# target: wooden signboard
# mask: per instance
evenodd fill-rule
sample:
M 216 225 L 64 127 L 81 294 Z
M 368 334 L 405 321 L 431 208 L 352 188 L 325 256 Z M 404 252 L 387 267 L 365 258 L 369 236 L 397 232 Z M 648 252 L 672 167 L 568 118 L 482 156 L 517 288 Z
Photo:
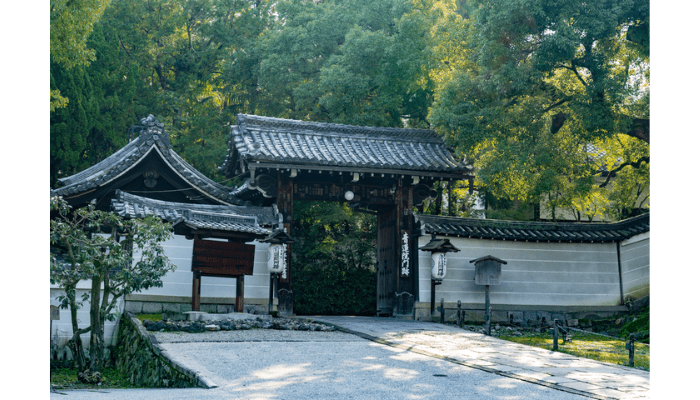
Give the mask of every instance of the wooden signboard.
M 501 263 L 494 260 L 486 259 L 488 260 L 483 260 L 475 264 L 475 283 L 478 285 L 500 285 L 502 272 L 501 271 Z
M 254 262 L 255 246 L 242 243 L 234 243 L 195 239 L 192 260 L 192 271 L 211 276 L 229 276 L 252 275 Z

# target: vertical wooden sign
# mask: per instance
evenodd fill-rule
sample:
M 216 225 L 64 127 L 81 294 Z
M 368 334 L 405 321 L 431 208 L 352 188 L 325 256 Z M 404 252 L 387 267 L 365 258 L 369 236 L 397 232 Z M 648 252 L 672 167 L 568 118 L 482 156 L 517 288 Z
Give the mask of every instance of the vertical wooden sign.
M 411 267 L 410 258 L 410 237 L 408 231 L 404 230 L 400 230 L 401 249 L 400 268 L 400 277 L 410 277 L 410 265 Z

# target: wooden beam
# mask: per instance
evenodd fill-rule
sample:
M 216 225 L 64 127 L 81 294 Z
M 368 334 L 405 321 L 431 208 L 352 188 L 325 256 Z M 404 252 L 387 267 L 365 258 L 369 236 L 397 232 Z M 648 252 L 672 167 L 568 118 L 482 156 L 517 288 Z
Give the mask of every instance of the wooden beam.
M 256 163 L 254 168 L 285 169 L 297 169 L 300 171 L 307 171 L 311 170 L 320 172 L 325 171 L 334 171 L 338 172 L 343 171 L 347 172 L 370 173 L 389 175 L 391 174 L 398 175 L 441 178 L 445 179 L 450 178 L 465 180 L 472 175 L 468 173 L 429 171 L 422 171 L 391 169 L 369 168 L 313 165 L 266 163 Z

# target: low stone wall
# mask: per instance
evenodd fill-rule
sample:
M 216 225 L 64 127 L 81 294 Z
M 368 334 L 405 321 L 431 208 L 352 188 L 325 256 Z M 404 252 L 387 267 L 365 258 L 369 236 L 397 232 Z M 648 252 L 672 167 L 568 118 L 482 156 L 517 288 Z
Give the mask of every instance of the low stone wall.
M 192 311 L 191 297 L 181 296 L 169 296 L 153 295 L 131 294 L 126 296 L 125 306 L 124 310 L 136 314 L 180 313 Z M 210 313 L 230 313 L 235 312 L 235 297 L 220 298 L 218 297 L 202 297 L 200 301 L 200 311 Z M 244 312 L 252 314 L 268 314 L 268 299 L 248 298 L 244 298 Z
M 171 359 L 167 351 L 159 345 L 153 335 L 149 334 L 139 320 L 130 312 L 125 312 L 119 324 L 118 337 L 118 343 L 116 349 L 116 366 L 129 380 L 133 384 L 148 387 L 163 387 L 174 388 L 197 387 L 211 388 L 216 386 L 213 382 L 188 369 Z

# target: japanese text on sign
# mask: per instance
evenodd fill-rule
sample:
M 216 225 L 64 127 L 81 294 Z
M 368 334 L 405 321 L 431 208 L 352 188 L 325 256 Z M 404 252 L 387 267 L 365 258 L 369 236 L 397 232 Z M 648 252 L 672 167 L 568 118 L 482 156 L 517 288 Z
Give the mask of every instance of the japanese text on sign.
M 404 232 L 402 239 L 401 265 L 401 276 L 405 277 L 409 276 L 410 271 L 409 266 L 409 240 L 408 233 Z

